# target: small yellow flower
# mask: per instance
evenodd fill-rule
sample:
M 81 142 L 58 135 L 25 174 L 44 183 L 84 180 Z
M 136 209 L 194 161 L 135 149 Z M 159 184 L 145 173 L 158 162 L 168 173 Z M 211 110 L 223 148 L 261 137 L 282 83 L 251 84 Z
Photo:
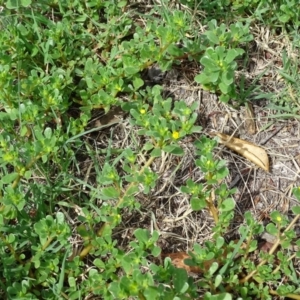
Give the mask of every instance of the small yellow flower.
M 179 137 L 179 132 L 175 131 L 172 133 L 172 135 L 173 139 L 177 140 Z
M 140 109 L 140 112 L 143 116 L 146 112 L 146 110 L 144 109 Z
M 282 220 L 282 219 L 279 215 L 277 218 L 278 223 L 279 222 L 283 221 Z

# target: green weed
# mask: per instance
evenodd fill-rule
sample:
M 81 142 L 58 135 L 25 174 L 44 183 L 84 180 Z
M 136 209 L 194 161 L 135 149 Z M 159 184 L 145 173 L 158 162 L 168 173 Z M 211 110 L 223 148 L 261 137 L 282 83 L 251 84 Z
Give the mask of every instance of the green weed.
M 192 37 L 192 17 L 188 12 L 156 6 L 147 12 L 148 16 L 136 12 L 128 1 L 49 1 L 2 1 L 0 47 L 0 265 L 0 288 L 3 299 L 83 299 L 89 297 L 104 299 L 212 299 L 252 298 L 269 299 L 272 294 L 294 296 L 298 293 L 299 280 L 291 259 L 284 255 L 296 238 L 292 227 L 299 216 L 299 207 L 292 208 L 297 217 L 291 222 L 284 216 L 275 211 L 266 230 L 277 238 L 271 252 L 260 254 L 259 263 L 255 263 L 251 254 L 257 247 L 255 237 L 264 230 L 249 213 L 245 215 L 245 225 L 239 228 L 240 239 L 236 242 L 226 242 L 224 237 L 233 222 L 235 203 L 231 197 L 235 190 L 228 190 L 223 181 L 228 172 L 225 162 L 216 159 L 213 153 L 217 142 L 203 136 L 202 129 L 197 123 L 198 103 L 188 106 L 183 100 L 175 101 L 163 96 L 162 86 L 146 84 L 143 73 L 156 63 L 163 72 L 187 59 L 200 63 L 204 68 L 195 79 L 202 87 L 218 94 L 223 102 L 237 100 L 235 77 L 237 58 L 247 54 L 243 48 L 253 38 L 250 32 L 249 22 L 227 25 L 219 20 L 211 19 L 205 32 Z M 198 157 L 196 165 L 205 176 L 201 184 L 188 180 L 180 190 L 189 196 L 192 210 L 209 210 L 215 223 L 212 239 L 203 245 L 195 245 L 186 264 L 202 268 L 201 280 L 194 280 L 184 269 L 176 268 L 168 258 L 160 264 L 155 262 L 161 251 L 157 244 L 161 232 L 137 228 L 126 250 L 114 235 L 125 214 L 142 210 L 140 196 L 147 197 L 157 184 L 158 175 L 153 169 L 154 162 L 165 154 L 181 157 L 184 153 L 181 142 L 188 136 L 197 136 L 196 148 Z M 88 135 L 113 125 L 104 124 L 90 130 L 88 126 L 93 114 L 97 109 L 108 114 L 113 107 L 120 107 L 129 120 L 131 145 L 113 148 L 113 131 L 105 149 L 94 149 L 89 142 Z M 88 157 L 95 173 L 92 181 L 80 176 L 82 165 L 81 156 Z M 293 22 L 295 16 L 288 5 L 281 9 L 286 16 L 284 22 Z M 283 285 L 280 281 L 281 275 L 288 279 Z M 212 0 L 211 7 L 222 7 Z M 299 199 L 299 189 L 295 189 L 295 197 Z M 204 266 L 207 261 L 212 262 L 208 269 Z M 241 8 L 238 3 L 234 2 L 235 8 Z M 274 252 L 280 245 L 282 250 Z M 76 252 L 77 242 L 80 246 Z

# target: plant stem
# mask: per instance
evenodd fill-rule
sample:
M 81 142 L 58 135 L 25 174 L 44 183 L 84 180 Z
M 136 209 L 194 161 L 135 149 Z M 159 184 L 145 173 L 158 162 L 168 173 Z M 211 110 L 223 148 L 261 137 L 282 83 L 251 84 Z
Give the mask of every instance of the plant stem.
M 206 188 L 211 191 L 210 195 L 206 200 L 207 205 L 210 212 L 213 217 L 215 224 L 218 224 L 219 219 L 218 215 L 218 211 L 214 204 L 215 196 L 213 187 L 210 185 Z
M 7 242 L 6 241 L 5 235 L 4 237 L 0 232 L 0 237 L 5 245 L 6 245 L 9 250 L 13 255 L 16 260 L 17 261 L 21 264 L 23 264 L 22 260 L 20 259 L 19 254 L 18 256 L 14 248 Z
M 283 296 L 285 297 L 283 298 L 288 299 L 296 299 L 300 300 L 300 295 L 298 295 L 290 293 Z M 273 295 L 279 296 L 277 292 L 273 290 L 269 290 L 270 294 Z

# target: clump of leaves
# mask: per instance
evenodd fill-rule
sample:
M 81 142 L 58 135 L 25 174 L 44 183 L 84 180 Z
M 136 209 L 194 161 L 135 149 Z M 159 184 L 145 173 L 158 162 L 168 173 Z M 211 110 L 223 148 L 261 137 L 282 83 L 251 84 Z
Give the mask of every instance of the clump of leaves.
M 203 88 L 220 94 L 219 99 L 224 102 L 228 102 L 237 98 L 235 79 L 235 75 L 234 73 L 237 67 L 235 59 L 243 54 L 244 50 L 237 45 L 250 41 L 254 38 L 249 32 L 249 25 L 244 25 L 240 22 L 231 25 L 229 30 L 225 24 L 218 26 L 216 20 L 213 20 L 208 23 L 208 29 L 205 34 L 207 38 L 209 46 L 206 50 L 200 61 L 204 68 L 202 72 L 195 77 L 195 81 L 202 84 Z

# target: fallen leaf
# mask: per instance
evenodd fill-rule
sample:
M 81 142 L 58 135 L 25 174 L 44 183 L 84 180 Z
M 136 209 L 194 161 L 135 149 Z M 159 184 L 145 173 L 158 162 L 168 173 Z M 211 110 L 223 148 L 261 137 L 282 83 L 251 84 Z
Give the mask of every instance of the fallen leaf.
M 120 107 L 112 107 L 107 113 L 103 115 L 98 119 L 96 121 L 94 127 L 98 127 L 102 125 L 114 124 L 120 122 L 124 114 L 124 113 Z
M 212 135 L 215 135 L 219 137 L 219 142 L 223 144 L 227 147 L 243 156 L 264 170 L 268 172 L 269 170 L 269 161 L 268 156 L 265 150 L 262 148 L 258 146 L 247 141 L 232 137 L 228 135 L 221 133 L 215 133 Z
M 193 273 L 198 274 L 203 272 L 199 267 L 195 266 L 189 266 L 183 261 L 186 259 L 191 259 L 190 255 L 184 252 L 175 252 L 177 253 L 172 253 L 162 254 L 162 258 L 168 257 L 170 258 L 172 263 L 175 267 L 184 269 L 189 273 Z
M 271 250 L 274 245 L 275 244 L 265 241 L 262 242 L 258 244 L 258 249 L 263 252 L 266 253 L 267 253 Z

